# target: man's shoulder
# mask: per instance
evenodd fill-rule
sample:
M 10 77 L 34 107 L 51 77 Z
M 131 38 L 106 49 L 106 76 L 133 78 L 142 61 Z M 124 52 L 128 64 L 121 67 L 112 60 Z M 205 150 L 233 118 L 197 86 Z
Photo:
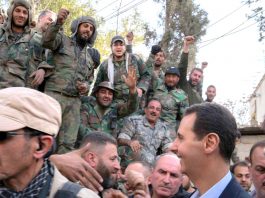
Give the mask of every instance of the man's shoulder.
M 127 120 L 134 122 L 142 122 L 144 118 L 144 116 L 142 115 L 132 115 L 128 117 L 127 116 Z
M 229 197 L 238 198 L 249 198 L 251 197 L 239 184 L 235 179 L 234 177 L 233 177 L 222 193 L 219 198 L 225 198 Z
M 62 189 L 64 184 L 70 181 L 60 173 L 58 169 L 54 166 L 54 174 L 52 182 L 52 184 L 50 192 L 49 198 L 53 198 L 57 192 L 58 190 Z M 83 198 L 87 197 L 92 198 L 98 198 L 99 196 L 91 190 L 80 186 L 81 187 L 79 193 L 78 191 L 77 197 Z

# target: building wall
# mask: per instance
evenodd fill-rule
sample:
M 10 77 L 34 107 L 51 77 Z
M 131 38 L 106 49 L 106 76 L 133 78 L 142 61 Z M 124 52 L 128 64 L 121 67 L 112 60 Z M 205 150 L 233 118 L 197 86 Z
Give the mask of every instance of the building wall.
M 250 99 L 250 108 L 251 118 L 255 120 L 258 125 L 259 125 L 263 122 L 265 115 L 265 74 L 262 79 L 258 85 Z
M 245 135 L 241 136 L 241 139 L 240 144 L 237 145 L 238 151 L 238 155 L 241 161 L 242 160 L 246 159 L 244 158 L 249 156 L 249 152 L 252 146 L 252 145 L 261 140 L 265 140 L 265 135 Z

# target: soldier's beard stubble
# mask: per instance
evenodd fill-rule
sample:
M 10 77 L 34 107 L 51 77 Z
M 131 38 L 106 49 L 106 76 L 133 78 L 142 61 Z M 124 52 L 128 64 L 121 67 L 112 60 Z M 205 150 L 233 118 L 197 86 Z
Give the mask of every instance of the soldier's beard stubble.
M 114 178 L 112 178 L 110 170 L 106 167 L 102 159 L 99 159 L 98 166 L 97 165 L 96 169 L 103 179 L 103 180 L 102 184 L 101 184 L 104 189 L 115 188 L 117 182 L 116 181 Z

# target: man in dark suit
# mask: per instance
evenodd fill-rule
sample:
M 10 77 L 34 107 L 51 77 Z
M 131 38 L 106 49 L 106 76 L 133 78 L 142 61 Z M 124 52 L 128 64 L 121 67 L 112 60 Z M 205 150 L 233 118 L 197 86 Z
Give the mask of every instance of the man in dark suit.
M 235 141 L 237 133 L 237 127 L 235 119 L 231 113 L 224 107 L 215 103 L 202 103 L 204 104 L 194 105 L 187 109 L 179 127 L 177 137 L 173 143 L 171 149 L 174 152 L 180 157 L 181 168 L 183 172 L 189 176 L 197 189 L 191 196 L 191 198 L 197 198 L 201 197 L 206 198 L 229 198 L 227 197 L 236 198 L 246 198 L 250 197 L 236 181 L 229 170 L 229 164 L 232 153 L 235 147 Z

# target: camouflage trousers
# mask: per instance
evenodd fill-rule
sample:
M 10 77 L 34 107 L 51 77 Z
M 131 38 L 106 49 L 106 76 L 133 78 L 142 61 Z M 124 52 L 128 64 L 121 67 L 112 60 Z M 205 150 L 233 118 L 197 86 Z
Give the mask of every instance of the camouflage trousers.
M 79 97 L 73 97 L 64 95 L 58 92 L 50 91 L 45 91 L 45 93 L 49 95 L 55 99 L 60 103 L 62 110 L 62 124 L 57 137 L 57 153 L 65 153 L 70 151 L 73 150 L 77 139 L 78 131 L 80 124 L 80 110 L 81 102 Z

